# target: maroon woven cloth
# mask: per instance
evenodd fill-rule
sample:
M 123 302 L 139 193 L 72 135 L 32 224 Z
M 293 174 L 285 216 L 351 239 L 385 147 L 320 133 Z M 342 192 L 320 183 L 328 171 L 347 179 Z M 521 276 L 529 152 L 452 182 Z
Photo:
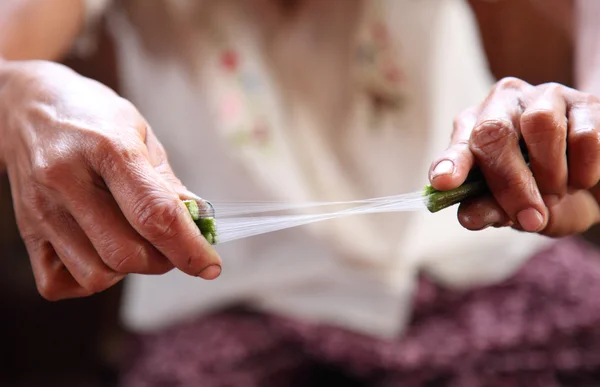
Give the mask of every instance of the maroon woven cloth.
M 343 386 L 406 387 L 429 386 L 459 387 L 566 386 L 600 386 L 600 252 L 578 239 L 564 239 L 530 259 L 517 274 L 503 283 L 462 293 L 441 288 L 422 278 L 415 297 L 413 320 L 405 334 L 396 340 L 384 341 L 328 326 L 323 326 L 237 309 L 232 309 L 173 327 L 160 333 L 136 337 L 130 363 L 126 365 L 122 378 L 122 387 L 226 387 Z

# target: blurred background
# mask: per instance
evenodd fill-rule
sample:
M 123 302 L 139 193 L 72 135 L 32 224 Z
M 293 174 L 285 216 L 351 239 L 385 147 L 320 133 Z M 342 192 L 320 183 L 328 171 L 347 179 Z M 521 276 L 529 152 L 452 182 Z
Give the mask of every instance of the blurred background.
M 0 277 L 0 386 L 15 387 L 59 386 L 64 387 L 86 387 L 115 386 L 119 361 L 124 355 L 124 340 L 127 334 L 119 324 L 118 314 L 120 305 L 121 287 L 117 286 L 106 292 L 86 299 L 50 303 L 43 300 L 37 293 L 26 252 L 20 240 L 13 216 L 10 189 L 6 177 L 0 181 L 0 253 L 3 263 Z M 515 76 L 534 84 L 552 81 L 572 85 L 572 45 L 565 31 L 535 11 L 529 3 L 521 0 L 471 1 L 478 20 L 492 71 L 496 77 Z M 65 64 L 85 75 L 119 90 L 111 41 L 107 34 L 103 34 L 100 46 L 95 56 L 86 61 L 68 60 Z M 585 237 L 592 242 L 600 241 L 600 231 L 594 228 Z

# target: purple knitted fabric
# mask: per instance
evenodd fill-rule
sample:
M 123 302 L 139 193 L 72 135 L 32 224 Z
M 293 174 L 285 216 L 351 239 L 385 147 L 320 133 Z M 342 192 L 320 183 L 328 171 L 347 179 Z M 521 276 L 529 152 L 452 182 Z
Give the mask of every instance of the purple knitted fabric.
M 393 386 L 496 387 L 529 386 L 600 386 L 600 253 L 579 239 L 564 239 L 532 258 L 516 275 L 501 284 L 462 293 L 446 290 L 422 278 L 416 295 L 413 319 L 407 332 L 398 340 L 382 341 L 336 328 L 296 321 L 239 310 L 231 310 L 183 324 L 158 334 L 138 337 L 135 355 L 123 374 L 122 385 L 126 387 L 163 387 L 230 386 L 243 387 L 318 386 L 323 376 L 323 366 L 347 382 L 343 386 L 358 385 L 381 387 Z M 334 381 L 322 385 L 335 386 Z

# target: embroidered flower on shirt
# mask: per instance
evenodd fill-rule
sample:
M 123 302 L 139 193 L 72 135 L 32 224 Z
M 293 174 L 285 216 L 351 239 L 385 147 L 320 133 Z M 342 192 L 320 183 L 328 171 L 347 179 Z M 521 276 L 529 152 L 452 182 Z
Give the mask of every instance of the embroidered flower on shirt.
M 252 136 L 255 143 L 260 146 L 265 146 L 269 143 L 270 137 L 270 133 L 269 128 L 266 122 L 263 118 L 262 120 L 257 121 L 252 132 Z
M 382 21 L 377 21 L 372 24 L 371 31 L 371 36 L 373 37 L 374 43 L 380 46 L 385 47 L 389 45 L 390 39 L 389 31 Z
M 230 124 L 234 123 L 239 120 L 242 113 L 243 107 L 243 103 L 240 96 L 236 93 L 230 93 L 223 99 L 220 105 L 221 109 L 221 117 L 225 124 Z
M 384 19 L 385 11 L 379 1 L 374 0 L 371 7 L 365 13 L 362 21 L 355 50 L 355 78 L 359 88 L 368 95 L 371 102 L 370 127 L 379 128 L 384 121 L 383 118 L 391 113 L 396 114 L 401 112 L 407 99 L 407 92 L 408 88 L 406 75 L 398 62 L 399 56 L 396 43 L 393 38 Z
M 239 56 L 237 52 L 232 50 L 226 50 L 222 53 L 221 58 L 221 64 L 226 70 L 230 72 L 234 72 L 238 70 L 239 64 Z
M 244 63 L 240 51 L 225 47 L 219 55 L 219 65 L 225 81 L 224 85 L 225 89 L 219 104 L 221 120 L 229 134 L 228 138 L 236 147 L 250 147 L 267 152 L 272 138 L 269 124 L 265 114 L 264 95 L 265 91 L 262 86 L 264 81 L 259 74 L 252 67 Z
M 398 68 L 396 67 L 392 67 L 385 71 L 385 78 L 391 82 L 395 84 L 397 84 L 403 81 L 403 75 L 402 71 Z
M 248 91 L 252 93 L 260 92 L 261 87 L 261 82 L 259 77 L 252 73 L 247 71 L 240 74 L 240 80 L 243 88 Z
M 375 47 L 371 45 L 365 44 L 363 45 L 359 45 L 356 51 L 356 60 L 359 65 L 367 66 L 371 65 L 375 62 L 376 52 Z

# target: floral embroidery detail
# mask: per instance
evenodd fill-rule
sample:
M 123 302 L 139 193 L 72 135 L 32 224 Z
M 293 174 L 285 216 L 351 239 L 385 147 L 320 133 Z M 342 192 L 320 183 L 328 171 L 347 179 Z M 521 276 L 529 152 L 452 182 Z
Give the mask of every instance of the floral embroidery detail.
M 404 79 L 403 75 L 401 71 L 401 70 L 396 67 L 395 67 L 388 69 L 385 73 L 385 75 L 386 79 L 393 83 L 397 84 L 403 81 Z
M 219 68 L 224 72 L 225 90 L 219 102 L 219 110 L 221 121 L 225 126 L 228 133 L 228 138 L 236 147 L 246 147 L 250 146 L 265 152 L 270 148 L 272 137 L 268 120 L 265 115 L 263 81 L 259 73 L 253 70 L 252 66 L 242 65 L 242 56 L 240 51 L 229 48 L 224 48 L 219 55 Z
M 221 64 L 226 70 L 230 72 L 234 72 L 238 70 L 239 64 L 239 56 L 237 52 L 232 50 L 225 50 L 221 56 Z
M 371 45 L 360 45 L 356 51 L 356 59 L 359 65 L 363 65 L 367 66 L 371 65 L 375 62 L 376 52 L 375 47 Z
M 261 120 L 257 122 L 252 131 L 248 131 L 244 126 L 236 128 L 229 136 L 229 140 L 235 145 L 239 147 L 248 146 L 254 146 L 260 148 L 266 155 L 271 149 L 271 132 L 265 122 L 267 121 Z
M 261 82 L 259 78 L 254 74 L 247 72 L 245 72 L 240 75 L 240 80 L 242 85 L 244 89 L 250 91 L 248 92 L 256 93 L 260 91 Z
M 397 54 L 393 44 L 391 35 L 383 19 L 384 12 L 379 1 L 373 0 L 370 7 L 365 14 L 359 34 L 355 55 L 356 77 L 359 87 L 371 97 L 373 110 L 371 124 L 376 127 L 380 121 L 379 116 L 391 110 L 396 112 L 403 107 L 406 98 L 407 82 L 406 76 L 397 62 Z
M 390 36 L 387 28 L 382 21 L 376 21 L 372 26 L 371 30 L 371 34 L 373 38 L 375 43 L 382 47 L 387 47 L 390 42 Z
M 229 138 L 237 147 L 247 147 L 264 152 L 272 147 L 273 135 L 266 102 L 268 88 L 260 71 L 253 66 L 252 58 L 245 58 L 243 49 L 235 49 L 225 41 L 218 56 L 218 69 L 222 73 L 226 90 L 224 96 L 220 101 L 219 112 Z M 404 105 L 406 94 L 406 76 L 396 61 L 397 57 L 392 36 L 384 19 L 380 0 L 372 0 L 363 17 L 354 54 L 355 78 L 359 88 L 369 96 L 372 104 L 371 119 L 372 126 L 377 127 L 386 113 L 399 111 Z
M 234 122 L 238 119 L 241 114 L 242 110 L 242 103 L 240 97 L 232 93 L 224 98 L 221 104 L 221 117 L 226 123 L 230 123 Z
M 256 123 L 252 132 L 252 136 L 255 143 L 260 146 L 265 146 L 269 141 L 271 136 L 268 125 L 267 126 L 266 120 L 262 119 Z

